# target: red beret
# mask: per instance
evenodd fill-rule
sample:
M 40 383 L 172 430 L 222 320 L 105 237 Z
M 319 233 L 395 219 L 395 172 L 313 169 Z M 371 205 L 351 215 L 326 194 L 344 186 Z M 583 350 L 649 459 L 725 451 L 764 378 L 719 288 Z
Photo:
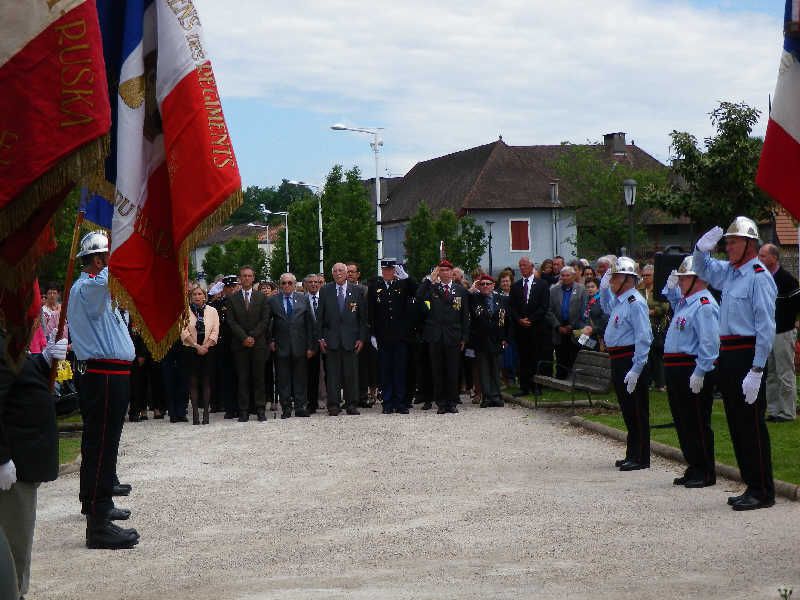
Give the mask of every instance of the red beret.
M 440 268 L 444 268 L 444 267 L 453 269 L 453 267 L 452 263 L 446 259 L 444 259 L 440 261 L 440 262 L 437 266 Z
M 478 281 L 489 281 L 493 283 L 494 283 L 494 279 L 488 274 L 484 273 L 478 277 Z

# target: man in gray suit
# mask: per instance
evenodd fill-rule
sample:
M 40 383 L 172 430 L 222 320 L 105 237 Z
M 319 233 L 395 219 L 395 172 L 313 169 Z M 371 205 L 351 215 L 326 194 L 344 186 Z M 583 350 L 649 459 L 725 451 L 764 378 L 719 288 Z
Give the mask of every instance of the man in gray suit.
M 549 321 L 552 328 L 552 341 L 554 346 L 557 366 L 556 373 L 557 378 L 564 379 L 568 376 L 577 355 L 579 347 L 573 334 L 574 330 L 581 329 L 587 325 L 585 312 L 588 299 L 583 285 L 576 282 L 576 273 L 573 267 L 566 266 L 562 268 L 559 274 L 560 281 L 551 287 L 549 298 Z
M 231 343 L 238 379 L 239 422 L 247 422 L 249 418 L 248 410 L 251 390 L 254 396 L 254 402 L 259 421 L 266 421 L 266 399 L 264 367 L 269 355 L 269 347 L 267 343 L 267 333 L 270 328 L 271 312 L 265 295 L 254 288 L 254 270 L 249 266 L 242 266 L 238 278 L 243 289 L 229 297 L 229 309 L 226 321 L 233 336 Z
M 350 415 L 360 414 L 357 408 L 359 388 L 358 367 L 358 354 L 362 349 L 367 337 L 367 310 L 365 294 L 361 288 L 348 282 L 346 265 L 342 263 L 335 263 L 332 268 L 333 282 L 326 284 L 320 291 L 318 319 L 319 342 L 321 351 L 326 354 L 326 375 L 328 399 L 328 411 L 331 416 L 337 416 L 340 411 L 339 400 L 340 388 L 343 392 L 346 412 Z
M 295 291 L 296 279 L 292 273 L 283 273 L 280 278 L 280 292 L 268 299 L 272 318 L 271 339 L 271 349 L 276 359 L 277 385 L 282 411 L 281 418 L 289 418 L 292 414 L 292 398 L 294 398 L 295 417 L 308 417 L 307 406 L 307 361 L 315 354 L 316 340 L 313 318 L 307 297 L 302 293 Z

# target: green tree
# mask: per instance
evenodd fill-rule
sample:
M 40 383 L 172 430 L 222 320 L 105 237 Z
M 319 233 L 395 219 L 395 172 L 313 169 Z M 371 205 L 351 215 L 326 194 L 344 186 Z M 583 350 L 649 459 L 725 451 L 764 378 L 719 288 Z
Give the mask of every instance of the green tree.
M 673 131 L 671 135 L 674 157 L 673 170 L 678 177 L 671 188 L 658 195 L 656 199 L 659 206 L 674 216 L 687 216 L 696 225 L 699 234 L 715 224 L 726 226 L 738 215 L 745 215 L 758 220 L 771 217 L 774 204 L 755 184 L 755 176 L 763 142 L 761 138 L 751 136 L 752 129 L 758 121 L 760 112 L 744 103 L 721 102 L 709 115 L 716 133 L 704 139 L 705 152 L 699 145 L 696 137 L 690 133 Z
M 240 267 L 247 265 L 253 266 L 257 280 L 263 279 L 267 274 L 266 252 L 258 247 L 258 242 L 254 237 L 245 239 L 234 239 L 229 241 L 222 247 L 215 245 L 211 247 L 202 262 L 202 266 L 207 278 L 212 278 L 219 274 L 237 274 Z
M 575 145 L 564 142 L 565 149 L 553 163 L 553 167 L 564 184 L 564 193 L 569 195 L 570 204 L 575 207 L 578 235 L 577 253 L 582 256 L 596 256 L 608 253 L 616 253 L 628 238 L 628 210 L 624 204 L 623 181 L 628 178 L 637 180 L 637 196 L 633 211 L 634 233 L 633 241 L 635 249 L 641 248 L 646 236 L 644 226 L 648 212 L 654 205 L 654 196 L 666 187 L 667 169 L 635 169 L 624 162 L 609 163 L 602 144 Z
M 53 223 L 56 246 L 55 251 L 42 258 L 38 270 L 38 275 L 41 287 L 53 282 L 63 287 L 65 280 L 74 228 L 80 199 L 80 192 L 78 188 L 68 194 L 62 206 L 55 214 L 53 218 Z M 75 267 L 75 274 L 80 268 L 79 261 Z
M 470 215 L 458 219 L 454 211 L 447 209 L 441 210 L 434 219 L 426 203 L 421 203 L 416 214 L 412 217 L 406 229 L 405 248 L 408 264 L 409 273 L 415 277 L 420 279 L 429 273 L 434 265 L 439 262 L 440 243 L 444 242 L 445 253 L 449 260 L 469 273 L 479 265 L 487 244 L 483 228 Z
M 213 244 L 207 252 L 202 262 L 202 269 L 206 276 L 206 281 L 212 278 L 219 274 L 227 275 L 232 273 L 228 269 L 228 265 L 224 250 L 219 244 Z

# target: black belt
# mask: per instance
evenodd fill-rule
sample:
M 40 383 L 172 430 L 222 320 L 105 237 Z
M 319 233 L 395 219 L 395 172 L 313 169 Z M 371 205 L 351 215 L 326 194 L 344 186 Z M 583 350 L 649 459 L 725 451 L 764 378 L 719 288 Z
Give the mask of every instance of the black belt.
M 726 335 L 724 336 L 720 336 L 720 352 L 725 352 L 743 350 L 750 350 L 755 348 L 756 338 L 755 336 Z
M 607 347 L 607 350 L 611 359 L 612 360 L 620 359 L 634 356 L 635 350 L 635 345 L 627 345 L 629 346 Z
M 127 361 L 114 359 L 91 359 L 86 361 L 86 373 L 90 373 L 112 375 L 130 375 L 131 361 Z
M 678 367 L 695 366 L 696 362 L 696 355 L 692 355 L 683 353 L 664 353 L 663 360 L 664 367 Z

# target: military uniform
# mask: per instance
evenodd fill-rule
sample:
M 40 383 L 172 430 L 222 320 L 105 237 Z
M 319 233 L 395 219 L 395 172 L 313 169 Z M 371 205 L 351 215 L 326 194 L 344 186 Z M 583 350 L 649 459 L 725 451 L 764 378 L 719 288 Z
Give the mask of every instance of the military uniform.
M 415 297 L 416 287 L 411 278 L 386 280 L 380 277 L 371 281 L 368 292 L 368 311 L 370 322 L 370 329 L 377 342 L 378 361 L 384 414 L 395 412 L 408 413 L 406 397 L 407 372 L 409 356 L 408 349 L 412 325 L 412 301 Z M 394 269 L 394 261 L 382 261 L 382 269 Z
M 216 352 L 214 354 L 216 372 L 215 377 L 215 392 L 212 396 L 212 404 L 218 407 L 221 401 L 225 419 L 238 418 L 237 386 L 236 374 L 231 345 L 233 335 L 227 320 L 229 309 L 229 297 L 223 295 L 208 303 L 217 310 L 220 322 L 220 329 Z M 235 276 L 228 276 L 223 279 L 226 287 L 235 286 L 237 281 Z
M 668 300 L 673 309 L 674 316 L 666 333 L 664 352 L 664 362 L 668 399 L 680 446 L 688 466 L 683 476 L 676 479 L 673 483 L 691 488 L 712 485 L 716 482 L 715 468 L 714 435 L 711 425 L 714 383 L 714 365 L 719 353 L 719 307 L 713 296 L 704 289 L 690 293 L 685 299 L 677 287 L 665 287 L 662 293 Z M 690 387 L 690 380 L 693 376 L 702 382 L 702 387 L 697 394 Z
M 650 463 L 649 382 L 648 356 L 652 340 L 652 334 L 646 301 L 634 288 L 616 296 L 607 288 L 601 291 L 601 303 L 609 318 L 605 333 L 605 342 L 611 359 L 612 379 L 628 433 L 625 459 L 616 463 L 624 471 L 648 468 Z M 635 276 L 636 271 L 634 262 L 626 257 L 620 257 L 612 271 Z M 636 376 L 636 385 L 632 392 L 628 391 L 626 377 L 630 374 Z
M 457 412 L 459 367 L 462 347 L 467 342 L 469 334 L 469 293 L 462 286 L 452 283 L 448 285 L 433 282 L 427 277 L 419 287 L 417 294 L 417 302 L 423 303 L 426 309 L 425 322 L 423 328 L 423 339 L 428 345 L 429 356 L 433 375 L 433 397 L 439 408 L 439 413 L 450 412 Z
M 470 294 L 470 343 L 475 350 L 482 397 L 480 405 L 482 408 L 500 406 L 504 405 L 500 389 L 500 372 L 502 352 L 509 339 L 511 319 L 509 315 L 508 298 L 493 290 L 491 294 L 485 295 L 479 292 Z M 478 281 L 493 281 L 488 275 Z
M 734 510 L 746 510 L 771 506 L 774 502 L 774 485 L 772 469 L 770 441 L 765 422 L 766 398 L 764 381 L 762 377 L 772 345 L 776 327 L 774 318 L 777 289 L 773 278 L 757 258 L 752 258 L 735 268 L 730 262 L 712 258 L 708 252 L 700 249 L 701 238 L 694 253 L 694 267 L 699 276 L 716 288 L 722 290 L 722 301 L 720 305 L 720 348 L 718 372 L 718 385 L 723 398 L 729 429 L 738 465 L 747 488 L 743 496 L 729 498 Z M 737 217 L 726 235 L 758 240 L 758 233 L 755 224 L 747 218 Z M 753 402 L 749 404 L 743 388 L 746 382 L 760 382 Z M 739 505 L 742 499 L 746 500 L 745 505 Z

